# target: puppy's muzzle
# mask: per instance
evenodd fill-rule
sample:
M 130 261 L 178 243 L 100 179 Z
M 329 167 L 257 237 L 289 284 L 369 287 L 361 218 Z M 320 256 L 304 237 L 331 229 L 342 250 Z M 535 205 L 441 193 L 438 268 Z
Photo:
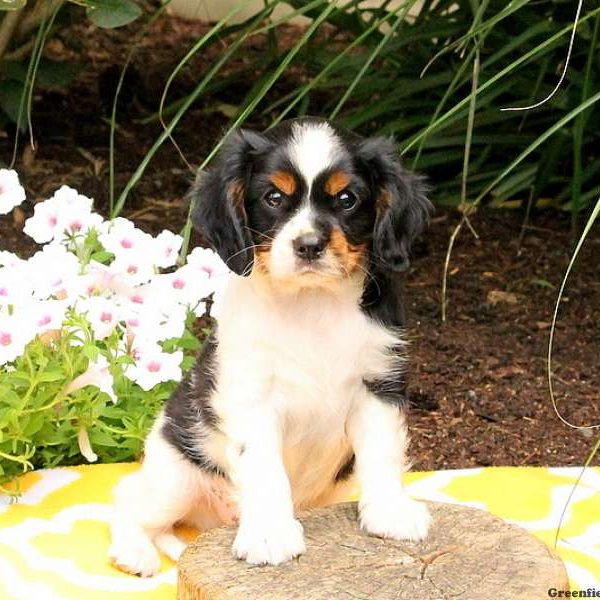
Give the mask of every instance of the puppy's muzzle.
M 321 258 L 326 249 L 327 241 L 324 237 L 314 233 L 308 233 L 300 236 L 293 240 L 292 244 L 296 257 L 304 261 L 311 262 L 315 261 Z

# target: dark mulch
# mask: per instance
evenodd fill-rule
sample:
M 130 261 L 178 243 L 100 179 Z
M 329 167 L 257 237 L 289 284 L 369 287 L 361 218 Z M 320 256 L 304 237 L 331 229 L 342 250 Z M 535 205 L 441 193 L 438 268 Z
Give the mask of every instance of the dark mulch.
M 595 439 L 586 431 L 573 430 L 559 421 L 551 406 L 546 381 L 546 355 L 551 317 L 558 287 L 572 248 L 568 216 L 547 211 L 535 215 L 519 249 L 517 243 L 522 217 L 518 212 L 481 211 L 471 219 L 481 239 L 477 240 L 466 230 L 459 237 L 450 264 L 448 322 L 440 321 L 440 296 L 442 272 L 449 235 L 459 219 L 455 213 L 439 211 L 418 250 L 407 278 L 407 301 L 410 308 L 411 366 L 410 370 L 412 451 L 416 469 L 429 469 L 486 465 L 566 465 L 583 463 Z M 20 231 L 23 221 L 33 210 L 32 200 L 44 199 L 63 182 L 94 198 L 98 209 L 105 212 L 108 205 L 108 114 L 112 92 L 135 29 L 98 32 L 87 25 L 73 24 L 48 45 L 50 56 L 77 60 L 84 66 L 71 90 L 38 93 L 34 106 L 35 153 L 22 142 L 17 166 L 31 201 L 12 217 L 0 217 L 0 247 L 28 255 L 35 247 Z M 554 378 L 559 406 L 565 417 L 577 424 L 600 423 L 598 346 L 600 341 L 598 261 L 600 238 L 596 233 L 586 244 L 561 306 L 554 359 Z M 156 110 L 164 82 L 179 58 L 207 26 L 174 19 L 159 20 L 138 47 L 122 98 L 117 135 L 117 191 L 123 187 L 162 129 L 156 121 L 145 125 L 138 121 Z M 185 194 L 193 175 L 171 145 L 166 142 L 131 195 L 124 213 L 149 231 L 181 227 L 187 213 Z M 228 105 L 240 104 L 252 83 L 252 77 L 240 77 L 234 84 L 201 100 L 184 118 L 174 135 L 189 163 L 198 164 L 220 136 L 227 123 Z M 175 99 L 190 91 L 228 41 L 224 39 L 193 60 L 173 86 L 171 98 Z M 250 69 L 265 39 L 251 39 L 243 56 L 230 69 Z M 0 132 L 0 160 L 8 161 L 12 151 L 13 131 Z M 292 72 L 274 92 L 285 93 L 294 85 Z M 509 293 L 494 305 L 488 293 L 499 291 Z

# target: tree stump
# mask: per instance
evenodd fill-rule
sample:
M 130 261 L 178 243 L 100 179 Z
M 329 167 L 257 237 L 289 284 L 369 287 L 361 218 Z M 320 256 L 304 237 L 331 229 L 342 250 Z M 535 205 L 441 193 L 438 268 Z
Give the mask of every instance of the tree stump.
M 558 556 L 540 541 L 519 527 L 508 524 L 484 511 L 467 507 L 440 503 L 428 503 L 434 519 L 428 538 L 420 543 L 385 540 L 367 535 L 358 528 L 356 503 L 346 503 L 301 513 L 308 552 L 292 562 L 278 566 L 253 566 L 233 558 L 231 548 L 236 528 L 222 528 L 206 532 L 187 548 L 179 562 L 177 599 L 182 600 L 263 600 L 401 599 L 422 600 L 459 597 L 463 600 L 487 598 L 532 600 L 548 598 L 548 588 L 569 589 L 565 568 Z

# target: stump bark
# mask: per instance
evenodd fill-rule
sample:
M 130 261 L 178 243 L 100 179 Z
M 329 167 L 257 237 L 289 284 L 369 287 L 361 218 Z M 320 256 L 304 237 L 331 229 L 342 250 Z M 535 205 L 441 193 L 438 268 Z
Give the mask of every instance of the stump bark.
M 355 503 L 347 503 L 301 513 L 308 552 L 292 562 L 279 566 L 253 566 L 233 558 L 231 550 L 236 528 L 222 528 L 206 532 L 187 548 L 180 560 L 178 570 L 178 600 L 253 600 L 412 599 L 426 600 L 458 597 L 462 600 L 487 598 L 532 600 L 547 598 L 549 588 L 568 589 L 568 580 L 563 563 L 554 552 L 526 531 L 478 509 L 441 503 L 428 503 L 434 519 L 428 538 L 420 543 L 385 540 L 370 536 L 359 530 L 357 523 L 357 507 Z

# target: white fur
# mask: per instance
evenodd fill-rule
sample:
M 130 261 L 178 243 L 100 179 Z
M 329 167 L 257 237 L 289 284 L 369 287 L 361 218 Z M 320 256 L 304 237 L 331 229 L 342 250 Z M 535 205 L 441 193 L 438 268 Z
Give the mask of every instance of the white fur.
M 394 406 L 383 403 L 366 392 L 363 401 L 358 403 L 348 422 L 348 431 L 355 454 L 355 472 L 361 488 L 361 497 L 359 505 L 361 527 L 372 534 L 384 537 L 417 541 L 426 536 L 430 522 L 430 516 L 426 506 L 410 498 L 404 490 L 399 474 L 407 470 L 408 465 L 405 453 L 408 442 L 404 417 Z
M 111 555 L 120 568 L 145 575 L 157 572 L 158 557 L 153 545 L 173 547 L 176 555 L 180 546 L 172 539 L 171 528 L 176 521 L 188 520 L 207 527 L 239 518 L 240 524 L 233 550 L 236 556 L 257 564 L 279 564 L 305 551 L 301 525 L 293 517 L 297 508 L 322 505 L 340 496 L 333 479 L 349 455 L 356 454 L 356 474 L 362 487 L 360 510 L 362 528 L 384 537 L 419 539 L 425 535 L 430 521 L 426 507 L 406 497 L 399 477 L 407 469 L 405 451 L 407 440 L 405 423 L 398 409 L 375 398 L 366 388 L 362 380 L 386 373 L 392 368 L 389 348 L 401 342 L 394 334 L 365 316 L 358 306 L 364 282 L 359 274 L 318 285 L 280 285 L 277 280 L 255 271 L 249 278 L 232 277 L 222 302 L 216 356 L 217 388 L 211 402 L 220 419 L 221 436 L 199 441 L 217 462 L 226 467 L 231 483 L 211 477 L 182 458 L 160 435 L 160 419 L 148 439 L 142 469 L 125 480 L 118 491 Z
M 315 232 L 313 217 L 313 211 L 309 203 L 307 202 L 302 204 L 294 216 L 286 222 L 286 223 L 274 237 L 269 255 L 269 269 L 274 277 L 283 278 L 293 276 L 297 269 L 298 259 L 294 251 L 293 244 L 294 240 L 303 235 Z
M 304 235 L 313 233 L 320 235 L 314 223 L 314 210 L 307 199 L 297 211 L 275 235 L 268 256 L 268 268 L 271 276 L 277 279 L 284 280 L 290 289 L 305 287 L 314 287 L 317 282 L 323 283 L 323 279 L 330 278 L 337 279 L 348 275 L 347 271 L 330 248 L 326 247 L 322 256 L 312 264 L 308 265 L 297 257 L 294 248 L 293 241 Z
M 146 441 L 144 460 L 140 470 L 124 478 L 115 489 L 115 502 L 111 524 L 111 544 L 109 555 L 112 562 L 122 570 L 143 576 L 155 575 L 161 565 L 156 547 L 176 561 L 185 546 L 172 532 L 173 525 L 183 520 L 201 529 L 208 529 L 226 522 L 233 522 L 235 507 L 228 511 L 227 502 L 222 499 L 230 490 L 224 490 L 221 481 L 204 473 L 189 462 L 163 438 L 159 432 L 164 418 L 159 417 Z
M 309 188 L 309 195 L 312 182 L 318 174 L 333 165 L 341 150 L 341 146 L 332 128 L 325 122 L 294 124 L 292 131 L 292 137 L 289 148 L 289 153 L 292 161 L 298 170 L 303 176 Z

